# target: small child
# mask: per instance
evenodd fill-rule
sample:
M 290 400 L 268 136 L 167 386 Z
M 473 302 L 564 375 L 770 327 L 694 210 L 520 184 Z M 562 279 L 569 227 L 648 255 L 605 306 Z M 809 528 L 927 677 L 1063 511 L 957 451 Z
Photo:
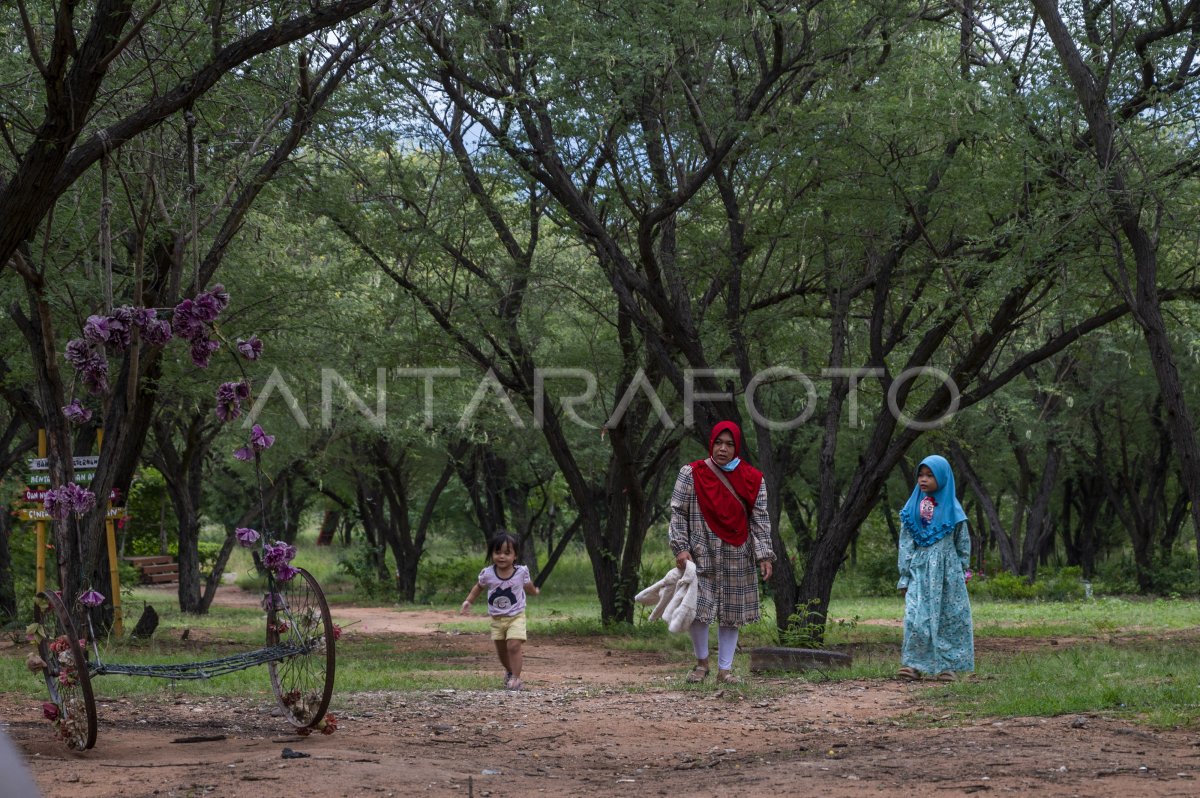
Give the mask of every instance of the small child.
M 491 635 L 499 658 L 506 671 L 505 688 L 516 692 L 524 687 L 521 677 L 523 661 L 522 646 L 527 637 L 525 613 L 526 591 L 538 596 L 541 590 L 533 584 L 526 566 L 516 564 L 519 541 L 513 534 L 501 531 L 489 542 L 488 561 L 492 565 L 481 570 L 478 580 L 461 606 L 460 614 L 468 615 L 473 602 L 482 591 L 487 590 L 488 610 L 491 620 Z
M 971 548 L 966 514 L 956 496 L 954 478 L 950 465 L 944 457 L 932 454 L 921 462 L 912 494 L 900 513 L 901 527 L 898 564 L 900 578 L 897 586 L 905 600 L 904 628 L 901 655 L 902 666 L 896 675 L 903 679 L 918 679 L 925 673 L 942 681 L 954 681 L 959 675 L 974 671 L 973 620 L 966 585 Z

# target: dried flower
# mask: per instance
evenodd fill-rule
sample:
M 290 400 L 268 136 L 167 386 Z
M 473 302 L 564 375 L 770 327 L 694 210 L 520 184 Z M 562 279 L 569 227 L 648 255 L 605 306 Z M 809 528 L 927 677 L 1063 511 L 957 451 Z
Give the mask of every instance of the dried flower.
M 60 710 L 57 704 L 50 702 L 43 702 L 42 707 L 43 715 L 45 719 L 53 722 L 58 720 L 60 714 Z
M 319 725 L 322 734 L 329 735 L 333 734 L 337 729 L 337 720 L 335 716 L 327 713 Z
M 28 670 L 33 673 L 39 673 L 46 668 L 46 663 L 37 652 L 31 652 L 26 656 L 25 664 Z

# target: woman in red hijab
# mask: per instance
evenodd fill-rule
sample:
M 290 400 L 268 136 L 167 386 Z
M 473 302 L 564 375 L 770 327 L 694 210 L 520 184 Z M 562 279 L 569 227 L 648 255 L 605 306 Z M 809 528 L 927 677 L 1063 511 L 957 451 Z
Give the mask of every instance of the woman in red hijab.
M 718 683 L 738 683 L 731 670 L 740 626 L 760 619 L 758 575 L 770 579 L 774 558 L 763 473 L 741 460 L 742 436 L 739 427 L 731 421 L 722 421 L 712 429 L 708 458 L 682 466 L 671 498 L 670 544 L 681 572 L 689 559 L 694 562 L 698 579 L 697 614 L 690 630 L 697 662 L 686 678 L 690 682 L 702 682 L 709 673 L 709 624 L 718 621 Z

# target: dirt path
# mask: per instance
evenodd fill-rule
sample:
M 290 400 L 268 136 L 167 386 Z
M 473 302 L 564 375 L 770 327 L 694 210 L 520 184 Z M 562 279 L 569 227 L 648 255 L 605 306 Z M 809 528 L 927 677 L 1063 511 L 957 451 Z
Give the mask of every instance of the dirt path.
M 808 684 L 788 679 L 761 680 L 779 695 L 765 699 L 731 690 L 681 691 L 677 680 L 684 665 L 676 656 L 611 650 L 592 640 L 535 639 L 529 647 L 527 691 L 512 694 L 501 690 L 335 695 L 339 730 L 332 736 L 289 734 L 263 700 L 184 697 L 102 701 L 98 746 L 87 753 L 70 753 L 54 743 L 35 703 L 0 695 L 0 714 L 46 797 L 255 796 L 286 794 L 333 796 L 607 796 L 611 795 L 744 796 L 1003 793 L 1054 796 L 1193 796 L 1200 792 L 1200 737 L 1194 732 L 1152 732 L 1123 722 L 1076 716 L 1048 719 L 978 720 L 948 728 L 913 728 L 913 717 L 929 722 L 921 686 L 883 681 Z M 338 623 L 359 620 L 348 633 L 387 635 L 402 649 L 446 649 L 492 674 L 496 669 L 490 642 L 485 634 L 449 634 L 436 629 L 453 617 L 439 613 L 337 608 Z M 225 735 L 221 741 L 172 744 L 180 737 Z M 281 759 L 283 747 L 311 755 L 307 758 Z

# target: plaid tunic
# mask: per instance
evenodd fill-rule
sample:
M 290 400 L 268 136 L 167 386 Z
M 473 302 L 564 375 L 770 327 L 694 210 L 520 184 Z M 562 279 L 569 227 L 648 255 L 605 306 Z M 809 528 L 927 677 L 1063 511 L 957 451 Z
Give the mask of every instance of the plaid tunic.
M 760 487 L 750 521 L 750 535 L 746 544 L 736 547 L 725 543 L 711 531 L 703 517 L 696 496 L 691 465 L 681 467 L 672 495 L 669 539 L 673 554 L 688 550 L 697 568 L 698 582 L 697 621 L 710 623 L 715 619 L 722 626 L 741 626 L 759 620 L 760 614 L 757 561 L 776 559 L 772 550 L 765 479 Z

